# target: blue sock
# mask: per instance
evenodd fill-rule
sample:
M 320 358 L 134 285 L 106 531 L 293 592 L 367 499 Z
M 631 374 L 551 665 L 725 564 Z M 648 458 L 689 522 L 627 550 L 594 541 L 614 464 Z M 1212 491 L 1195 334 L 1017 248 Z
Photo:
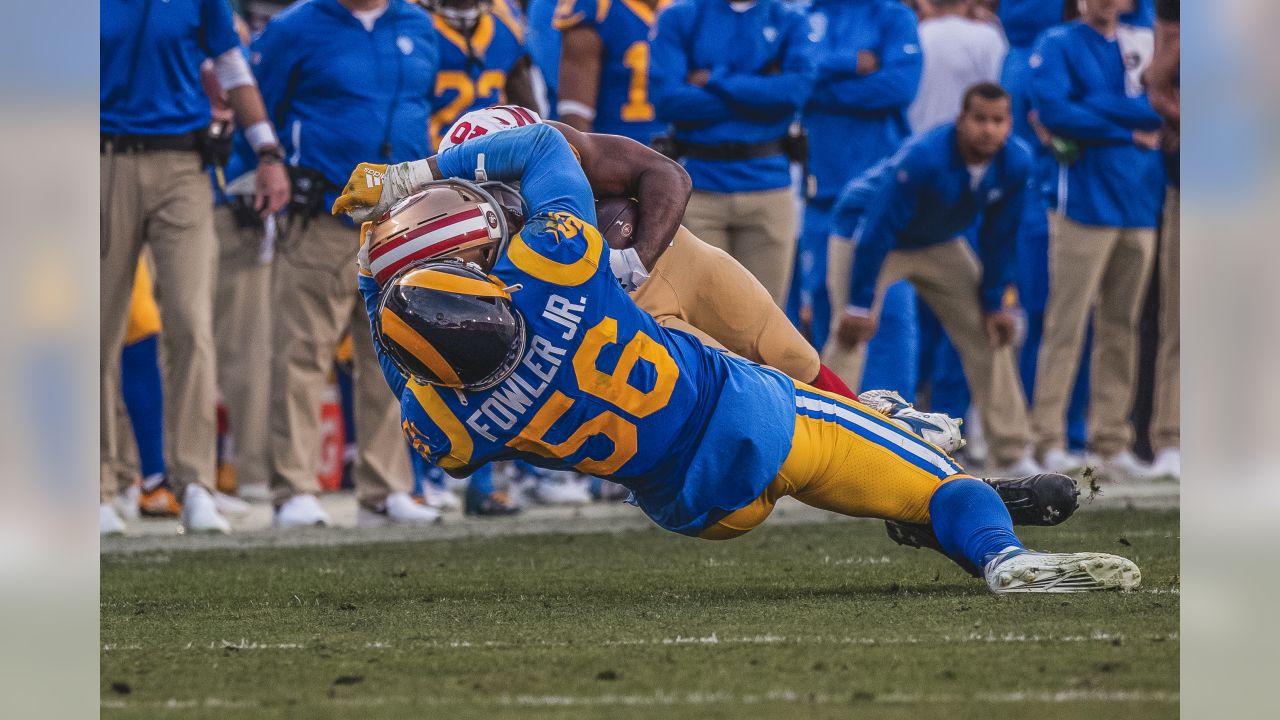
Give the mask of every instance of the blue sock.
M 123 348 L 121 354 L 121 392 L 132 426 L 137 445 L 141 472 L 144 477 L 163 475 L 166 470 L 164 451 L 164 419 L 163 386 L 160 368 L 158 362 L 158 335 L 152 335 Z
M 994 556 L 1010 546 L 1022 548 L 1022 544 L 1014 533 L 1011 518 L 997 492 L 978 479 L 958 479 L 943 484 L 934 494 L 930 501 L 930 510 L 933 530 L 946 554 L 954 559 L 964 558 L 980 569 Z

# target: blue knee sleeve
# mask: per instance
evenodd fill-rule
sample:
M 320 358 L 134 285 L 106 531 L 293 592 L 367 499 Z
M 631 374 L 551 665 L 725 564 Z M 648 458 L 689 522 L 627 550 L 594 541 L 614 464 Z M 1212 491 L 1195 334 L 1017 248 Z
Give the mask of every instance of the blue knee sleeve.
M 1022 548 L 1022 544 L 1013 531 L 1012 520 L 997 492 L 978 479 L 958 479 L 943 484 L 934 494 L 929 503 L 933 530 L 946 554 L 954 559 L 964 558 L 981 569 L 990 558 L 1011 546 Z

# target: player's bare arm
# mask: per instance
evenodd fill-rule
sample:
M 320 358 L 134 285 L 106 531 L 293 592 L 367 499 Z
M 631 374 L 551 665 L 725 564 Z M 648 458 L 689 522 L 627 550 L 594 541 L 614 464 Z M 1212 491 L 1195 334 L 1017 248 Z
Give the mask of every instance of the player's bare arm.
M 593 27 L 578 26 L 562 30 L 562 37 L 558 113 L 563 123 L 577 130 L 591 132 L 595 109 L 597 103 L 603 46 L 599 34 Z
M 640 205 L 633 247 L 647 269 L 651 270 L 670 243 L 680 225 L 692 188 L 688 175 L 680 165 L 659 153 L 631 139 L 615 135 L 582 133 L 563 123 L 547 121 L 560 131 L 577 151 L 584 171 L 597 198 L 634 197 Z

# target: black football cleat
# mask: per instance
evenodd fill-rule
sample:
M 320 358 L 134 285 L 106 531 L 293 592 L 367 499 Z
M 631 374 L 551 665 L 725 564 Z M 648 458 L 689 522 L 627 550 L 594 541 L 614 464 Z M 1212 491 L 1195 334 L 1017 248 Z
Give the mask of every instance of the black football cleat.
M 1064 522 L 1072 516 L 1078 507 L 1079 490 L 1073 478 L 1065 475 L 1053 473 L 1044 473 L 1020 478 L 1004 479 L 983 479 L 987 484 L 997 491 L 1011 515 L 1014 525 L 1053 526 Z

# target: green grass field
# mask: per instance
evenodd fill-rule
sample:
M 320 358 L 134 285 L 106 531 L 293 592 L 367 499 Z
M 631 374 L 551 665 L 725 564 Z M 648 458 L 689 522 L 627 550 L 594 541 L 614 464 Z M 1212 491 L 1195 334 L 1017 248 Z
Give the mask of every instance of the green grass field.
M 893 718 L 1168 718 L 1178 716 L 1178 511 L 1097 510 L 1082 512 L 1065 526 L 1022 533 L 1032 546 L 1058 550 L 1107 550 L 1133 557 L 1144 571 L 1143 591 L 1125 594 L 996 597 L 935 554 L 896 547 L 876 521 L 764 526 L 738 540 L 713 544 L 655 531 L 586 535 L 569 534 L 309 548 L 103 556 L 101 570 L 101 694 L 104 717 L 362 718 L 551 717 L 667 718 L 824 717 Z

